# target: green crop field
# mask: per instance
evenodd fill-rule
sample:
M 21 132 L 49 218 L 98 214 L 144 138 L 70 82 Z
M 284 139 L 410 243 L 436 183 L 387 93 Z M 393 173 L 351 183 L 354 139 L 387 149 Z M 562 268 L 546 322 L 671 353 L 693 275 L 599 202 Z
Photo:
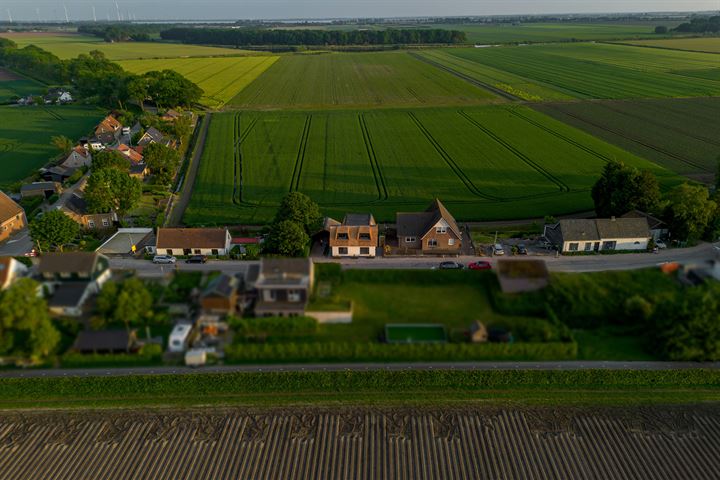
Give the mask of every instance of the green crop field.
M 675 70 L 690 71 L 706 71 L 718 66 L 718 56 L 713 54 L 655 49 L 620 45 L 586 43 L 588 44 L 566 44 L 446 50 L 453 56 L 520 77 L 532 85 L 541 85 L 576 98 L 605 98 L 684 97 L 720 95 L 720 82 L 705 78 L 696 78 L 675 74 Z M 550 95 L 539 93 L 539 97 L 551 99 Z
M 165 59 L 160 63 L 155 60 L 129 60 L 118 62 L 128 71 L 138 74 L 153 70 L 164 69 L 170 69 L 176 71 L 197 84 L 205 91 L 202 102 L 211 107 L 220 107 L 232 99 L 240 92 L 277 61 L 278 56 L 252 56 L 246 57 L 190 58 Z
M 272 109 L 281 108 L 311 109 L 344 107 L 465 105 L 480 104 L 496 101 L 496 97 L 485 90 L 419 60 L 404 52 L 328 53 L 312 55 L 290 55 L 282 57 L 260 77 L 231 101 L 230 105 L 246 108 Z
M 702 179 L 712 179 L 717 167 L 717 159 L 720 147 L 720 98 L 698 98 L 694 99 L 667 99 L 537 104 L 535 108 L 560 120 L 584 130 L 589 133 L 654 162 L 680 173 Z
M 302 112 L 246 112 L 214 114 L 190 205 L 183 220 L 188 224 L 261 223 L 269 220 L 283 195 L 294 190 L 305 192 L 319 202 L 325 213 L 340 216 L 349 211 L 371 211 L 381 221 L 392 220 L 396 211 L 422 210 L 432 198 L 440 197 L 461 220 L 521 218 L 586 210 L 592 208 L 589 189 L 607 160 L 614 158 L 654 171 L 667 186 L 681 180 L 671 172 L 556 120 L 521 105 L 436 109 Z
M 46 86 L 35 81 L 21 76 L 0 67 L 0 103 L 8 102 L 18 97 L 23 97 L 29 95 L 40 95 L 44 93 Z
M 622 42 L 634 45 L 677 50 L 716 53 L 720 53 L 720 37 L 704 37 L 702 38 L 683 38 L 643 40 Z
M 81 54 L 86 54 L 94 50 L 99 50 L 112 60 L 190 57 L 202 57 L 247 54 L 248 52 L 236 49 L 155 42 L 126 42 L 108 43 L 97 37 L 68 33 L 59 33 L 43 32 L 39 33 L 11 32 L 2 32 L 0 36 L 11 39 L 21 47 L 33 44 L 56 55 L 62 59 L 74 58 Z
M 76 106 L 53 106 L 51 107 L 0 107 L 0 164 L 3 168 L 0 172 L 0 186 L 6 186 L 27 177 L 57 154 L 57 149 L 51 145 L 51 136 L 64 135 L 73 139 L 88 134 L 96 123 L 103 117 L 104 112 L 95 108 Z

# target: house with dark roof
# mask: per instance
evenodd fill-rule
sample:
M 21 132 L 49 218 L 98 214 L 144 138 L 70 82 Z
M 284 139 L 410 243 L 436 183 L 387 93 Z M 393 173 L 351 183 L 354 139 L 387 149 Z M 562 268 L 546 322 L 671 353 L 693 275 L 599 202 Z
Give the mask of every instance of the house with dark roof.
M 33 183 L 22 185 L 20 189 L 21 197 L 24 198 L 40 196 L 39 197 L 49 198 L 53 195 L 62 193 L 62 188 L 59 182 L 33 182 Z
M 257 293 L 257 300 L 255 306 L 255 314 L 262 317 L 281 316 L 301 316 L 305 315 L 306 308 L 311 294 L 314 282 L 314 268 L 312 260 L 301 258 L 262 258 L 257 279 L 253 282 Z
M 67 215 L 84 228 L 90 230 L 113 228 L 118 221 L 116 212 L 98 213 L 89 213 L 85 199 L 76 193 L 73 193 L 61 207 L 59 207 L 61 211 Z
M 238 278 L 232 275 L 224 274 L 212 279 L 200 296 L 200 305 L 204 313 L 213 314 L 227 315 L 236 313 L 238 311 L 239 289 L 240 282 Z
M 93 295 L 99 293 L 103 285 L 112 275 L 107 257 L 96 253 L 82 252 L 68 252 L 66 253 L 48 253 L 41 255 L 38 267 L 39 278 L 48 294 L 48 305 L 51 313 L 62 316 L 81 316 L 83 307 L 88 299 Z
M 544 237 L 562 253 L 609 251 L 642 251 L 647 249 L 651 236 L 647 218 L 617 218 L 613 217 L 609 219 L 565 219 L 553 225 L 546 225 L 544 229 Z
M 440 201 L 436 198 L 424 212 L 396 213 L 396 225 L 399 251 L 408 253 L 436 255 L 459 255 L 462 249 L 463 235 L 462 231 L 454 218 Z
M 138 141 L 138 145 L 144 147 L 152 143 L 163 143 L 164 137 L 160 131 L 154 127 L 149 127 L 144 133 Z
M 23 208 L 9 197 L 4 192 L 0 191 L 0 242 L 7 240 L 14 232 L 21 230 L 27 226 L 27 220 Z
M 654 241 L 657 242 L 667 238 L 669 234 L 669 228 L 667 224 L 660 219 L 649 214 L 638 210 L 634 210 L 622 216 L 622 218 L 646 218 L 647 220 L 651 235 Z
M 99 331 L 83 330 L 78 335 L 72 348 L 76 352 L 84 354 L 111 354 L 136 353 L 140 347 L 137 340 L 137 335 L 135 330 L 128 331 L 124 330 L 103 330 Z
M 160 254 L 189 256 L 190 255 L 201 255 L 224 256 L 229 254 L 231 242 L 231 237 L 227 228 L 158 228 L 155 253 Z
M 372 214 L 346 214 L 342 222 L 338 222 L 330 218 L 326 219 L 325 224 L 325 228 L 329 235 L 330 256 L 334 257 L 375 257 L 379 238 L 379 231 L 378 226 Z
M 71 168 L 60 165 L 40 170 L 42 178 L 47 181 L 57 182 L 62 183 L 73 175 L 79 169 L 75 168 Z

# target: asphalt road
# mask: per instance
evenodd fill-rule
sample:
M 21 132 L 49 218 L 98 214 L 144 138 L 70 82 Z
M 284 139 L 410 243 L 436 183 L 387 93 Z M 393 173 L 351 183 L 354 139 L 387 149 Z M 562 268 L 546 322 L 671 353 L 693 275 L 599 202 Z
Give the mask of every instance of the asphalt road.
M 613 370 L 648 370 L 652 371 L 707 368 L 712 369 L 720 369 L 720 362 L 710 363 L 675 362 L 659 362 L 577 361 L 562 361 L 558 362 L 447 362 L 395 363 L 382 364 L 376 363 L 307 364 L 211 366 L 195 368 L 183 367 L 167 367 L 163 366 L 153 367 L 124 368 L 19 370 L 0 371 L 0 378 L 35 378 L 146 375 L 201 374 L 245 372 L 249 373 L 276 372 L 373 371 L 381 370 L 394 371 L 421 370 L 453 370 L 470 371 L 475 370 L 484 371 L 497 370 L 501 371 L 516 370 L 588 370 L 592 369 Z
M 530 258 L 541 258 L 546 260 L 549 270 L 561 272 L 586 272 L 616 270 L 629 270 L 653 267 L 670 262 L 678 262 L 684 264 L 701 264 L 718 257 L 720 251 L 716 245 L 705 243 L 692 248 L 663 250 L 656 254 L 650 253 L 580 256 L 565 256 L 555 257 L 551 255 Z M 168 265 L 154 265 L 150 261 L 120 258 L 113 258 L 110 265 L 115 269 L 129 269 L 148 274 L 162 274 L 176 270 L 183 271 L 214 271 L 221 270 L 228 273 L 242 273 L 254 262 L 229 261 L 209 261 L 205 264 L 186 264 L 181 261 L 174 266 Z M 322 257 L 312 259 L 316 262 L 333 262 L 340 263 L 346 268 L 371 269 L 429 269 L 437 266 L 442 259 L 422 257 L 404 257 L 365 259 L 349 259 L 339 260 Z M 514 258 L 512 257 L 468 257 L 452 258 L 466 265 L 480 259 L 495 264 L 498 258 Z

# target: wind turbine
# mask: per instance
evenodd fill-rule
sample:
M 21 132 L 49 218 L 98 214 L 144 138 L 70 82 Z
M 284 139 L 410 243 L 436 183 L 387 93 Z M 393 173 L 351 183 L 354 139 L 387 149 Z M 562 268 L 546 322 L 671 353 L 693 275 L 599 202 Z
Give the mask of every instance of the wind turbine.
M 95 7 L 94 5 L 91 5 L 92 9 L 93 19 L 94 22 L 97 22 L 97 19 Z
M 13 21 L 11 13 L 9 7 L 7 10 L 7 14 L 9 19 L 9 23 L 13 23 Z
M 118 3 L 116 0 L 115 3 L 117 16 L 117 20 L 120 21 L 121 21 L 121 16 Z
M 35 11 L 38 23 L 41 23 L 40 12 L 39 13 L 39 8 L 35 8 Z
M 65 15 L 66 23 L 70 23 L 69 20 L 69 18 L 67 8 L 65 4 L 63 4 L 64 11 Z

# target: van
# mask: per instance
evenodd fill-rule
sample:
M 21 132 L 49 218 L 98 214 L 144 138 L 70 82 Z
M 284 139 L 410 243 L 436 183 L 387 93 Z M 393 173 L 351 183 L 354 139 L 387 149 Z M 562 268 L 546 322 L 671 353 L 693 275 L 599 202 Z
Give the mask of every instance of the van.
M 207 362 L 207 353 L 205 349 L 193 349 L 186 352 L 185 357 L 185 365 L 191 367 L 197 367 L 205 365 Z

